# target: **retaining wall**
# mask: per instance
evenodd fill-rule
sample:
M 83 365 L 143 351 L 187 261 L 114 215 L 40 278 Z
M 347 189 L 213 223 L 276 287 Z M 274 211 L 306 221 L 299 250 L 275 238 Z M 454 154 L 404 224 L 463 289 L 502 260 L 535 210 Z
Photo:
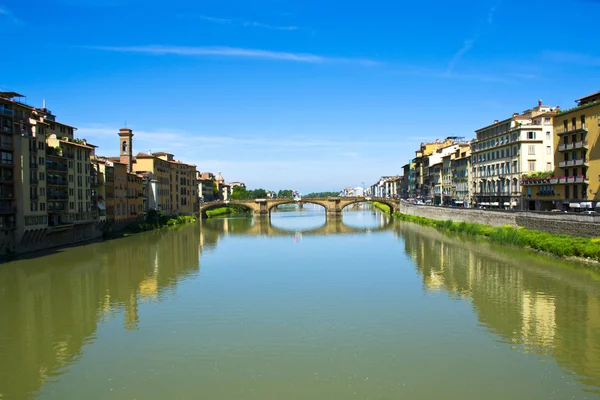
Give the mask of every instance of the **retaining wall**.
M 436 220 L 450 220 L 458 222 L 478 223 L 493 226 L 506 226 L 519 227 L 551 233 L 562 233 L 575 236 L 590 237 L 600 237 L 600 216 L 582 215 L 571 213 L 553 213 L 522 211 L 498 211 L 474 209 L 454 208 L 432 206 L 416 205 L 401 202 L 398 208 L 400 213 L 428 218 Z

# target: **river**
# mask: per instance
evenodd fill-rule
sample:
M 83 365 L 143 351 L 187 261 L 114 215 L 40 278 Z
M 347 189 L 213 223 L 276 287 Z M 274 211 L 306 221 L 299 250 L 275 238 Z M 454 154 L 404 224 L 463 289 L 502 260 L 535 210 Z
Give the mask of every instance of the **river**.
M 600 276 L 588 267 L 511 248 L 500 247 L 408 223 L 394 221 L 367 206 L 350 208 L 341 219 L 327 221 L 323 212 L 313 208 L 276 210 L 270 220 L 219 219 L 61 250 L 0 265 L 0 399 L 329 399 L 600 399 Z

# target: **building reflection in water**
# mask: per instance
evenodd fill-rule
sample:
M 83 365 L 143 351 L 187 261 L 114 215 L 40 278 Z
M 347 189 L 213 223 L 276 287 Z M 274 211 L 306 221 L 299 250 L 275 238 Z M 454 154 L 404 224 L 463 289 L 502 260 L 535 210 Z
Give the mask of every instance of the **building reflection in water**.
M 5 264 L 0 266 L 0 398 L 15 399 L 34 397 L 44 382 L 63 373 L 68 365 L 77 361 L 85 344 L 94 340 L 99 321 L 122 316 L 124 329 L 136 330 L 139 322 L 138 305 L 139 301 L 159 301 L 170 293 L 180 281 L 199 272 L 200 238 L 199 225 L 194 225 L 175 230 L 163 230 L 66 250 L 48 256 Z
M 502 341 L 528 353 L 552 355 L 561 366 L 575 374 L 578 380 L 588 385 L 591 392 L 600 393 L 600 288 L 587 274 L 569 267 L 569 263 L 521 252 L 508 248 L 504 249 L 486 244 L 465 243 L 463 238 L 443 234 L 433 229 L 409 224 L 398 224 L 395 228 L 397 235 L 404 240 L 406 253 L 413 258 L 427 291 L 445 291 L 452 297 L 469 300 L 477 313 L 479 320 L 492 332 L 500 336 Z
M 269 220 L 227 219 L 208 221 L 172 230 L 163 230 L 66 250 L 41 258 L 17 261 L 0 266 L 0 390 L 3 398 L 33 398 L 44 383 L 64 373 L 69 365 L 78 361 L 84 345 L 95 340 L 96 330 L 100 322 L 122 318 L 124 330 L 137 330 L 140 323 L 139 302 L 160 302 L 171 294 L 179 283 L 199 273 L 200 253 L 213 250 L 222 236 L 232 235 L 281 236 L 295 237 L 296 231 L 286 231 L 273 227 Z M 467 300 L 471 303 L 481 323 L 498 336 L 502 342 L 527 352 L 550 355 L 597 393 L 600 386 L 600 290 L 598 285 L 578 271 L 558 267 L 556 260 L 546 260 L 513 251 L 465 242 L 424 227 L 401 223 L 394 225 L 394 232 L 403 240 L 406 252 L 413 260 L 426 290 L 447 293 L 454 298 Z M 302 236 L 358 234 L 391 229 L 385 218 L 380 228 L 358 228 L 345 225 L 342 219 L 332 219 L 320 227 L 302 232 Z

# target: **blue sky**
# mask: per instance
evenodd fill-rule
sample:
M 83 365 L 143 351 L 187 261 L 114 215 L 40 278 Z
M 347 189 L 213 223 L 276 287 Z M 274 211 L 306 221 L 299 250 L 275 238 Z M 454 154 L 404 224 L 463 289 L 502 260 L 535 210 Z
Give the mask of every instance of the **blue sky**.
M 588 0 L 519 2 L 504 0 L 429 2 L 374 1 L 366 2 L 259 0 L 182 1 L 124 0 L 0 0 L 0 31 L 4 58 L 0 68 L 0 88 L 26 94 L 28 103 L 40 107 L 43 98 L 60 120 L 78 127 L 78 135 L 99 146 L 98 154 L 117 155 L 117 130 L 125 124 L 134 130 L 134 151 L 170 151 L 180 160 L 197 164 L 200 171 L 221 171 L 228 181 L 244 181 L 251 188 L 300 190 L 304 193 L 372 183 L 381 175 L 400 174 L 420 142 L 450 136 L 472 138 L 474 130 L 535 105 L 538 99 L 551 106 L 571 107 L 575 98 L 600 90 L 600 55 L 597 26 L 600 1 Z

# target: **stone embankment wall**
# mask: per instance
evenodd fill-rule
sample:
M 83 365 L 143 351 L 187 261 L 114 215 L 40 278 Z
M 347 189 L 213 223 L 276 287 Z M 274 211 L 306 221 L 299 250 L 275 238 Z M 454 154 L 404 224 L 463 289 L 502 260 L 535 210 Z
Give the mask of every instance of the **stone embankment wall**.
M 450 220 L 458 222 L 478 223 L 493 226 L 509 226 L 560 234 L 566 234 L 585 237 L 600 237 L 600 216 L 580 215 L 572 213 L 553 213 L 522 211 L 498 211 L 474 209 L 453 208 L 407 204 L 401 202 L 398 208 L 399 212 L 408 215 L 418 216 L 436 220 Z

